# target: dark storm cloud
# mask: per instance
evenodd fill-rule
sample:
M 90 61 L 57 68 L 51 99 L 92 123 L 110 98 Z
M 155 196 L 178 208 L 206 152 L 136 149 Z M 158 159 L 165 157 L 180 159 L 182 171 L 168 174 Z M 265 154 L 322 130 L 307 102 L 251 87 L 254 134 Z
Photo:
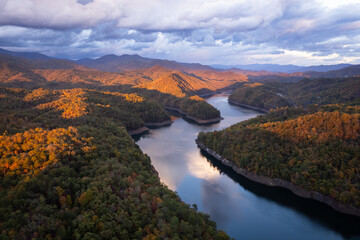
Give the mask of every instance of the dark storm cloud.
M 60 31 L 62 32 L 51 30 L 47 30 L 31 29 L 20 27 L 11 27 L 5 26 L 0 28 L 0 41 L 5 42 L 15 47 L 20 47 L 20 46 L 24 47 L 30 44 L 37 45 L 44 45 L 45 42 L 47 46 L 67 46 L 70 44 L 72 44 L 75 39 L 75 37 L 79 31 L 71 30 L 73 31 Z
M 167 0 L 67 0 L 59 1 L 37 0 L 1 0 L 0 5 L 0 47 L 5 47 L 10 49 L 39 50 L 56 56 L 76 58 L 81 57 L 93 57 L 111 53 L 119 54 L 126 53 L 136 53 L 151 57 L 158 57 L 193 62 L 214 63 L 220 59 L 225 64 L 251 63 L 255 61 L 286 63 L 290 60 L 298 64 L 330 60 L 336 62 L 360 62 L 359 58 L 355 53 L 359 51 L 360 37 L 360 3 L 348 0 L 339 1 L 335 0 L 322 1 L 312 0 L 303 1 L 287 0 L 261 0 L 257 1 L 245 0 L 210 1 L 198 0 L 171 1 Z
M 83 5 L 85 5 L 89 3 L 93 2 L 93 0 L 77 0 L 77 2 Z
M 273 40 L 269 39 L 268 42 L 280 46 L 291 49 L 315 51 L 320 51 L 333 48 L 333 50 L 342 49 L 338 47 L 339 42 L 335 42 L 331 43 L 331 39 L 343 36 L 353 43 L 352 38 L 360 35 L 360 26 L 349 29 L 350 26 L 360 20 L 359 9 L 360 11 L 360 4 L 354 4 L 350 6 L 345 6 L 330 10 L 320 9 L 314 10 L 314 7 L 302 8 L 306 11 L 298 10 L 285 11 L 283 18 L 277 20 L 266 30 L 270 36 L 273 35 L 277 36 Z M 340 42 L 340 44 L 345 44 L 344 42 Z

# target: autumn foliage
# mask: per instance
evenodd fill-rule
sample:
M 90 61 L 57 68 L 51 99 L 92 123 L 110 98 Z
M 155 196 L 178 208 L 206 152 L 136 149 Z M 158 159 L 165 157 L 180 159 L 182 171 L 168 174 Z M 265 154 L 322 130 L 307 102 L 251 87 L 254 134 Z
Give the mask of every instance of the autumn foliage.
M 66 158 L 68 159 L 78 154 L 82 154 L 90 152 L 93 148 L 90 142 L 90 138 L 80 138 L 77 128 L 70 127 L 66 129 L 62 128 L 51 130 L 46 130 L 39 128 L 27 130 L 23 133 L 19 133 L 12 135 L 6 135 L 0 136 L 0 174 L 8 175 L 39 174 L 44 169 L 62 159 Z
M 62 117 L 65 118 L 74 118 L 82 116 L 86 114 L 87 114 L 87 105 L 85 102 L 85 91 L 81 89 L 73 89 L 69 90 L 62 90 L 60 98 L 54 101 L 39 105 L 38 107 L 39 109 L 54 108 L 62 112 Z
M 267 114 L 241 123 L 236 124 L 225 130 L 199 134 L 200 141 L 224 157 L 232 161 L 238 166 L 256 174 L 283 179 L 309 190 L 316 191 L 331 197 L 342 203 L 360 208 L 360 113 L 358 105 L 333 105 L 323 106 L 313 106 L 307 109 L 297 108 L 285 108 L 274 110 Z
M 291 83 L 281 83 L 273 82 L 261 84 L 246 84 L 239 88 L 230 95 L 229 99 L 233 101 L 269 110 L 279 107 L 294 106 L 306 106 L 316 104 L 320 105 L 341 103 L 345 103 L 351 101 L 355 101 L 360 99 L 360 77 L 352 77 L 350 78 L 331 78 L 309 79 L 304 79 L 300 81 Z
M 124 93 L 83 89 L 57 90 L 38 89 L 34 90 L 0 88 L 0 94 L 4 95 L 0 102 L 0 239 L 7 239 L 180 239 L 230 239 L 225 233 L 216 229 L 216 225 L 207 215 L 200 212 L 181 201 L 177 195 L 162 184 L 148 157 L 136 146 L 126 130 L 144 126 L 145 121 L 162 121 L 170 118 L 158 102 L 134 93 Z
M 359 138 L 360 130 L 360 114 L 355 114 L 341 113 L 337 111 L 333 112 L 319 112 L 312 114 L 298 117 L 298 118 L 286 121 L 276 122 L 270 122 L 262 124 L 256 127 L 262 128 L 268 131 L 275 133 L 296 143 L 308 140 L 311 141 L 315 141 L 319 143 L 338 139 L 351 140 L 355 140 Z

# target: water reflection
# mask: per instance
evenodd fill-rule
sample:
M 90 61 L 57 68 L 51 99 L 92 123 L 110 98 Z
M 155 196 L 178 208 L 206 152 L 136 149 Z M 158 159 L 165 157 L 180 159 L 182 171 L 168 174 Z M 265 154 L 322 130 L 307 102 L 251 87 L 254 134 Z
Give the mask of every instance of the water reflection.
M 141 146 L 138 141 L 139 146 L 140 145 L 143 152 L 148 154 L 152 159 L 157 159 L 156 161 L 152 161 L 152 163 L 158 172 L 160 176 L 161 181 L 167 185 L 172 190 L 176 191 L 178 185 L 182 182 L 184 177 L 188 171 L 188 167 L 178 156 L 183 153 L 184 146 L 181 144 L 172 144 L 174 135 L 181 135 L 183 131 L 182 129 L 172 129 L 173 135 L 164 134 L 167 130 L 168 126 L 167 128 L 159 128 L 155 130 L 152 130 L 141 138 Z M 154 142 L 159 143 L 154 145 L 153 144 Z
M 239 206 L 235 203 L 234 199 L 241 199 L 240 193 L 232 191 L 230 187 L 224 184 L 220 181 L 202 181 L 201 191 L 202 193 L 202 205 L 214 220 L 215 218 L 217 223 L 220 226 L 224 226 L 228 225 L 231 220 L 231 218 L 228 214 L 226 209 L 231 209 L 238 214 L 241 212 Z
M 207 180 L 215 180 L 220 176 L 219 174 L 219 170 L 216 168 L 210 165 L 205 161 L 204 160 L 202 156 L 197 153 L 199 153 L 198 149 L 193 149 L 195 150 L 187 152 L 185 155 L 188 160 L 186 163 L 187 166 L 190 174 L 195 177 Z
M 252 199 L 252 205 L 257 206 L 257 210 L 261 212 L 268 212 L 272 209 L 275 214 L 271 214 L 279 221 L 291 225 L 293 229 L 303 229 L 310 228 L 309 233 L 317 232 L 322 229 L 325 231 L 329 228 L 341 234 L 341 237 L 333 234 L 331 239 L 360 239 L 360 218 L 339 213 L 335 211 L 330 207 L 319 202 L 309 199 L 305 199 L 297 197 L 288 190 L 282 188 L 265 186 L 249 180 L 237 174 L 231 169 L 221 164 L 201 150 L 201 153 L 208 161 L 210 165 L 215 167 L 219 170 L 221 174 L 226 174 L 235 184 L 239 184 L 245 190 L 255 195 L 255 198 Z M 280 216 L 276 206 L 279 204 L 288 211 L 281 213 L 284 215 Z M 314 224 L 307 226 L 307 222 L 313 222 Z M 273 207 L 267 207 L 272 201 Z M 267 201 L 267 204 L 262 203 L 263 199 Z M 317 239 L 313 235 L 311 239 Z
M 288 191 L 280 188 L 273 188 L 254 183 L 235 174 L 232 170 L 220 165 L 201 153 L 194 141 L 199 131 L 220 130 L 240 121 L 254 117 L 260 113 L 254 111 L 227 104 L 227 95 L 223 96 L 218 95 L 206 100 L 211 104 L 221 110 L 222 115 L 225 119 L 219 123 L 206 126 L 202 126 L 190 123 L 181 118 L 174 118 L 173 124 L 168 127 L 153 129 L 147 134 L 136 140 L 141 149 L 151 157 L 152 163 L 158 172 L 162 182 L 178 193 L 182 200 L 190 204 L 197 204 L 199 210 L 208 213 L 218 226 L 236 239 L 344 239 L 349 236 L 360 240 L 360 218 L 352 218 L 335 212 L 327 206 L 311 200 L 305 200 L 297 197 Z

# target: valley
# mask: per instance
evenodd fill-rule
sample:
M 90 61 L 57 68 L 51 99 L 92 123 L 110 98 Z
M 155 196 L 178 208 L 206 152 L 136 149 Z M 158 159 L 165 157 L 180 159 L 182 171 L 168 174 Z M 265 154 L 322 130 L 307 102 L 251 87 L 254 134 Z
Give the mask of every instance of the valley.
M 309 199 L 302 198 L 285 189 L 277 187 L 263 185 L 247 179 L 197 147 L 195 140 L 199 132 L 210 134 L 214 131 L 221 131 L 238 122 L 246 121 L 262 114 L 256 111 L 228 104 L 227 99 L 230 94 L 226 92 L 209 97 L 206 101 L 220 110 L 224 119 L 219 123 L 208 125 L 195 125 L 181 118 L 174 116 L 172 125 L 162 128 L 153 128 L 148 133 L 134 137 L 136 142 L 144 153 L 148 154 L 159 174 L 161 181 L 178 193 L 182 200 L 189 204 L 195 203 L 200 211 L 207 213 L 217 224 L 219 228 L 225 231 L 232 237 L 236 239 L 264 239 L 275 234 L 277 239 L 341 239 L 355 238 L 360 235 L 358 225 L 360 220 L 356 217 L 340 213 L 325 204 Z
M 131 239 L 181 238 L 216 239 L 244 238 L 257 239 L 285 228 L 278 239 L 316 239 L 331 235 L 331 239 L 342 239 L 360 235 L 354 226 L 359 222 L 359 129 L 360 71 L 358 64 L 322 72 L 311 71 L 288 73 L 257 71 L 242 69 L 218 69 L 205 65 L 147 58 L 136 55 L 108 55 L 95 59 L 66 60 L 53 58 L 37 53 L 26 53 L 1 50 L 0 55 L 0 166 L 1 178 L 0 213 L 1 237 L 18 239 L 43 238 L 83 239 L 93 237 Z M 296 197 L 286 191 L 263 186 L 244 180 L 237 174 L 245 171 L 251 180 L 264 177 L 284 184 L 269 184 L 283 187 L 287 184 L 294 187 L 289 189 L 303 197 L 316 199 L 333 207 Z M 268 207 L 279 214 L 273 225 L 265 215 L 266 211 L 249 210 L 245 208 L 253 200 L 262 204 L 250 204 L 250 209 Z M 198 145 L 212 155 L 228 161 L 235 171 L 230 170 L 213 158 L 205 158 L 196 146 L 196 137 Z M 297 226 L 302 225 L 304 233 L 295 236 L 295 227 L 284 224 L 288 214 L 292 215 Z M 264 229 L 263 233 L 248 230 L 256 221 Z M 230 212 L 211 200 L 212 197 L 231 206 Z M 275 197 L 279 190 L 279 195 L 291 199 L 296 203 L 285 203 L 283 197 Z M 251 221 L 238 217 L 244 210 Z M 234 105 L 257 109 L 251 110 Z M 290 204 L 291 211 L 285 209 Z

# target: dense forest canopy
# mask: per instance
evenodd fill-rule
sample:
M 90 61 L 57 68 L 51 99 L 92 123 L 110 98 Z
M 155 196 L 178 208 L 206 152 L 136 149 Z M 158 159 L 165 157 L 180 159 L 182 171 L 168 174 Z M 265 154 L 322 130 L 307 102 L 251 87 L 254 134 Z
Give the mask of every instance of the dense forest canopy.
M 127 94 L 112 92 L 81 89 L 54 90 L 44 89 L 37 89 L 30 91 L 19 89 L 11 89 L 1 88 L 0 92 L 9 93 L 1 100 L 5 103 L 1 107 L 3 108 L 2 115 L 6 114 L 9 116 L 20 115 L 19 119 L 14 119 L 15 122 L 22 118 L 24 128 L 28 125 L 34 125 L 39 124 L 42 126 L 48 126 L 52 128 L 62 126 L 65 124 L 74 124 L 79 125 L 84 124 L 88 121 L 87 117 L 94 119 L 107 118 L 113 121 L 118 121 L 125 125 L 127 130 L 132 130 L 144 126 L 145 122 L 159 122 L 171 119 L 166 112 L 156 101 L 148 100 L 134 93 Z M 0 123 L 0 130 L 6 129 L 10 131 L 9 127 L 13 121 L 9 120 L 6 122 L 5 116 Z
M 81 89 L 59 90 L 39 89 L 33 90 L 0 88 L 0 187 L 0 239 L 141 239 L 230 239 L 225 233 L 216 229 L 216 224 L 210 220 L 208 215 L 199 212 L 181 201 L 178 196 L 161 183 L 148 157 L 142 153 L 125 130 L 137 127 L 147 121 L 161 121 L 170 117 L 158 103 L 137 94 L 131 94 Z
M 191 99 L 195 94 L 206 93 L 231 86 L 236 83 L 247 82 L 246 77 L 233 73 L 227 73 L 212 71 L 205 71 L 193 69 L 178 71 L 159 66 L 154 66 L 150 68 L 129 70 L 118 72 L 104 72 L 78 65 L 73 62 L 65 60 L 46 58 L 38 60 L 17 57 L 16 55 L 0 54 L 0 86 L 7 87 L 25 87 L 31 89 L 49 89 L 52 91 L 55 89 L 90 89 L 111 92 L 119 92 L 125 94 L 137 94 L 146 98 L 145 103 L 135 105 L 139 107 L 149 106 L 154 109 L 153 116 L 142 116 L 141 120 L 146 122 L 149 121 L 156 122 L 158 113 L 160 118 L 166 120 L 163 114 L 157 110 L 154 102 L 158 102 L 163 107 L 175 107 L 190 117 L 196 120 L 208 120 L 220 118 L 220 112 L 210 105 L 198 99 Z M 40 108 L 53 108 L 57 109 L 62 108 L 63 117 L 70 118 L 84 115 L 86 110 L 86 93 L 79 91 L 80 92 L 68 91 L 64 91 L 56 94 L 62 95 L 53 101 L 44 103 Z M 129 111 L 130 119 L 128 120 L 127 128 L 132 129 L 141 125 L 139 119 L 135 119 L 134 114 Z M 126 111 L 130 110 L 125 105 Z M 76 97 L 71 95 L 76 94 Z
M 109 91 L 118 91 L 129 94 L 132 93 L 139 95 L 151 100 L 159 102 L 164 108 L 169 107 L 178 109 L 183 112 L 188 116 L 192 117 L 196 119 L 203 120 L 215 119 L 220 117 L 220 111 L 211 105 L 207 103 L 204 99 L 196 95 L 179 98 L 170 94 L 163 93 L 155 90 L 151 90 L 140 88 L 133 88 L 126 86 L 119 87 L 108 87 L 104 89 L 109 89 Z
M 251 84 L 246 84 L 232 93 L 228 100 L 235 102 L 269 110 L 273 108 L 289 106 L 305 106 L 313 104 L 318 104 L 320 105 L 336 103 L 343 103 L 360 99 L 360 77 L 352 77 L 350 78 L 331 78 L 309 79 L 303 79 L 302 81 L 291 83 L 278 83 L 274 82 L 261 84 L 257 83 Z
M 1 239 L 150 239 L 230 239 L 225 233 L 216 229 L 216 224 L 210 220 L 208 215 L 202 213 L 182 202 L 176 194 L 160 183 L 159 179 L 147 156 L 142 153 L 127 133 L 153 123 L 170 122 L 170 115 L 165 111 L 165 107 L 172 107 L 195 119 L 203 120 L 219 118 L 220 112 L 201 98 L 187 92 L 209 86 L 213 88 L 232 85 L 232 78 L 213 87 L 210 79 L 203 81 L 203 85 L 194 86 L 198 78 L 181 72 L 176 80 L 183 81 L 182 77 L 189 81 L 193 81 L 191 87 L 175 94 L 157 91 L 160 85 L 151 90 L 133 87 L 159 78 L 165 81 L 170 78 L 162 77 L 173 70 L 159 68 L 152 70 L 130 71 L 120 73 L 104 72 L 80 66 L 70 61 L 54 59 L 33 60 L 0 54 L 0 96 L 0 217 Z M 27 88 L 8 88 L 21 86 Z M 239 76 L 239 81 L 243 81 L 243 77 Z
M 252 84 L 247 84 L 235 90 L 229 97 L 229 101 L 234 103 L 238 103 L 259 108 L 261 109 L 268 110 L 273 108 L 280 107 L 291 106 L 292 104 L 289 99 L 284 97 L 284 91 L 279 89 L 275 87 L 270 86 L 270 84 L 265 85 L 258 83 Z
M 360 209 L 360 101 L 349 103 L 320 106 L 314 105 L 307 108 L 283 108 L 271 111 L 267 114 L 247 121 L 236 124 L 224 130 L 199 134 L 198 139 L 204 144 L 227 159 L 235 163 L 238 167 L 243 168 L 253 173 L 273 178 L 278 178 L 291 182 L 308 190 L 319 192 L 336 200 L 341 203 Z

